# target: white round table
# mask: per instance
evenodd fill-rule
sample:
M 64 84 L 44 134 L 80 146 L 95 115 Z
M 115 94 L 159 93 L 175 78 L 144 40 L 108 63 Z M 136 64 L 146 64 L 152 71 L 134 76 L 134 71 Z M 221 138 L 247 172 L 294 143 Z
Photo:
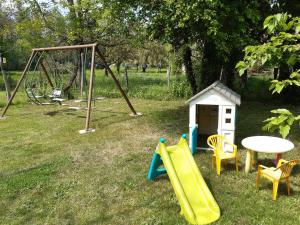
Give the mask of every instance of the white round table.
M 294 144 L 288 140 L 276 137 L 268 136 L 251 136 L 253 137 L 248 137 L 242 140 L 242 144 L 247 150 L 247 155 L 246 159 L 245 172 L 248 173 L 250 172 L 252 161 L 252 152 L 273 153 L 277 154 L 276 158 L 277 162 L 281 157 L 281 154 L 285 152 L 291 151 L 294 147 Z

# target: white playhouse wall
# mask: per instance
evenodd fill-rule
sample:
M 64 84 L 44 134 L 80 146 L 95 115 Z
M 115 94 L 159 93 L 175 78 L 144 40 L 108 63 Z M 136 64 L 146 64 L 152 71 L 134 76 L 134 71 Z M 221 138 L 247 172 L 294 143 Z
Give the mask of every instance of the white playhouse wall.
M 192 140 L 191 136 L 193 127 L 195 127 L 196 123 L 196 111 L 197 113 L 196 106 L 199 105 L 218 105 L 218 128 L 217 132 L 227 137 L 228 140 L 234 142 L 235 120 L 236 108 L 236 104 L 231 101 L 230 100 L 213 89 L 212 88 L 198 97 L 192 100 L 189 104 L 189 132 L 190 136 L 189 141 L 191 147 L 191 140 Z M 198 126 L 202 126 L 199 123 Z

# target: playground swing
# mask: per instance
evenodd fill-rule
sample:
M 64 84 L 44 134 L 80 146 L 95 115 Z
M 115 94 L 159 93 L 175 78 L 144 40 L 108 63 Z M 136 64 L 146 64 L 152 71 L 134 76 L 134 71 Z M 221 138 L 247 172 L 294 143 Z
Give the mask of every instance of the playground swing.
M 48 72 L 46 72 L 46 69 L 44 63 L 47 60 L 43 57 L 45 56 L 45 52 L 43 51 L 39 56 L 35 64 L 33 71 L 32 71 L 26 76 L 24 84 L 25 88 L 24 88 L 27 96 L 29 100 L 33 103 L 37 105 L 48 105 L 55 104 L 57 103 L 61 105 L 64 100 L 65 102 L 65 100 L 62 96 L 62 92 L 60 88 L 58 88 L 58 83 L 54 75 L 51 80 Z M 39 65 L 44 70 L 47 80 L 43 79 L 44 75 L 38 70 Z M 41 60 L 45 60 L 42 63 Z M 50 84 L 50 89 L 49 87 Z
M 95 55 L 97 54 L 108 72 L 111 76 L 116 86 L 119 90 L 122 96 L 125 100 L 128 106 L 132 112 L 129 116 L 139 116 L 143 114 L 137 113 L 131 103 L 111 69 L 109 67 L 102 52 L 101 52 L 97 43 L 92 43 L 94 44 L 90 44 L 67 46 L 50 47 L 40 48 L 36 48 L 32 49 L 31 55 L 13 92 L 0 117 L 0 119 L 3 119 L 17 92 L 21 84 L 26 77 L 27 80 L 27 88 L 25 85 L 25 90 L 27 90 L 27 95 L 30 100 L 35 103 L 38 104 L 42 103 L 45 98 L 51 98 L 47 94 L 49 89 L 53 92 L 52 99 L 53 101 L 60 100 L 57 95 L 65 94 L 66 90 L 69 90 L 72 86 L 76 77 L 72 76 L 69 80 L 69 84 L 61 91 L 59 88 L 57 91 L 56 83 L 60 78 L 59 74 L 56 74 L 57 71 L 48 65 L 49 68 L 46 68 L 44 61 L 48 63 L 46 59 L 42 55 L 43 52 L 56 52 L 58 51 L 67 52 L 71 50 L 75 50 L 90 49 L 91 51 L 90 76 L 89 75 L 87 98 L 87 109 L 85 121 L 85 125 L 84 129 L 79 131 L 81 134 L 94 131 L 96 130 L 90 127 L 93 95 L 93 87 L 95 71 Z M 34 78 L 31 83 L 29 78 L 27 78 L 30 74 L 30 69 L 34 60 L 36 63 L 36 68 L 39 64 L 39 67 L 43 70 L 35 73 L 31 73 Z M 44 75 L 43 79 L 39 81 L 39 76 L 43 74 Z M 61 79 L 62 83 L 64 82 L 63 76 Z M 53 84 L 52 80 L 54 81 L 55 85 Z M 38 59 L 37 56 L 40 56 Z
M 86 73 L 85 75 L 87 56 L 87 48 L 84 52 L 80 50 L 80 60 L 76 51 L 75 57 L 68 53 L 54 54 L 50 54 L 44 51 L 37 58 L 33 71 L 29 71 L 25 79 L 25 91 L 30 101 L 38 105 L 46 105 L 58 103 L 61 105 L 66 99 L 73 98 L 77 98 L 75 96 L 79 91 L 80 87 L 80 97 L 73 102 L 79 104 L 79 106 L 73 106 L 71 101 L 68 102 L 69 108 L 74 109 L 78 109 L 87 108 L 88 93 L 87 88 Z M 67 81 L 66 75 L 70 74 L 68 83 L 72 82 L 69 89 L 68 96 L 65 96 L 63 83 Z M 69 58 L 77 58 L 78 62 L 74 63 Z M 73 73 L 76 73 L 79 79 L 73 79 Z M 83 107 L 81 105 L 82 101 L 87 104 Z M 93 98 L 94 108 L 95 106 L 95 98 Z M 41 68 L 47 77 L 42 74 Z M 93 95 L 94 93 L 94 87 L 93 89 Z M 49 101 L 45 101 L 46 98 Z

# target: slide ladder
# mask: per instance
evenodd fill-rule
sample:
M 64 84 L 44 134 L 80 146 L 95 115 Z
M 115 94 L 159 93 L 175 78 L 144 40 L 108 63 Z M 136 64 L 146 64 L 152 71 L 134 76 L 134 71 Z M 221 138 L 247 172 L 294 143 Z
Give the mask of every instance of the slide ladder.
M 198 168 L 186 140 L 186 136 L 184 133 L 177 145 L 167 147 L 165 144 L 165 139 L 161 138 L 153 157 L 147 179 L 152 180 L 156 177 L 161 175 L 167 173 L 169 177 L 179 203 L 181 208 L 181 213 L 190 224 L 206 224 L 211 223 L 219 219 L 220 215 L 220 209 L 209 189 Z M 164 168 L 159 166 L 164 165 Z

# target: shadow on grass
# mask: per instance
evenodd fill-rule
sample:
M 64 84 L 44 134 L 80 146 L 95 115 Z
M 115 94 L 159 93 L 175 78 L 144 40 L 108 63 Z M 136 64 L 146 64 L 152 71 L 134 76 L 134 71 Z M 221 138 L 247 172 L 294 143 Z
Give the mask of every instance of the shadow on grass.
M 73 112 L 75 112 L 82 111 L 86 113 L 86 109 L 82 110 L 83 109 L 76 110 L 78 109 L 62 109 L 60 110 L 55 110 L 44 113 L 44 115 L 53 116 L 63 113 L 65 113 L 69 115 L 75 115 L 77 114 Z M 92 113 L 94 111 L 113 114 L 118 114 L 125 115 L 123 114 L 128 115 L 131 113 L 127 112 L 123 112 L 110 110 L 92 109 Z M 86 117 L 84 116 L 78 116 L 81 117 Z
M 110 116 L 107 116 L 99 118 L 95 119 L 97 118 L 92 119 L 91 123 L 96 123 L 96 127 L 98 128 L 102 128 L 115 124 L 127 122 L 132 120 L 136 119 L 135 117 L 125 116 L 120 117 L 122 116 L 112 115 L 108 115 Z M 111 119 L 112 117 L 116 117 L 112 120 Z
M 222 161 L 222 166 L 224 169 L 224 171 L 236 171 L 236 169 L 235 160 L 233 159 L 234 160 L 229 160 L 227 163 L 223 162 Z M 239 167 L 239 171 L 242 171 L 242 168 L 240 164 Z
M 96 110 L 92 110 L 94 111 L 107 113 L 116 114 L 124 114 L 128 115 L 131 113 L 127 112 L 123 112 L 110 110 L 104 110 L 94 109 Z
M 50 111 L 43 114 L 49 116 L 53 116 L 63 113 L 67 113 L 69 115 L 76 115 L 76 114 L 72 112 L 77 111 L 76 109 L 60 109 L 62 110 L 58 110 Z
M 297 165 L 293 168 L 291 175 L 292 173 L 292 176 L 295 176 L 299 174 L 300 172 L 300 165 L 299 164 Z
M 169 109 L 167 109 L 159 111 L 151 112 L 151 123 L 148 124 L 153 124 L 157 129 L 162 130 L 170 135 L 170 136 L 179 135 L 183 133 L 188 133 L 188 107 L 186 106 L 178 106 L 177 108 Z

